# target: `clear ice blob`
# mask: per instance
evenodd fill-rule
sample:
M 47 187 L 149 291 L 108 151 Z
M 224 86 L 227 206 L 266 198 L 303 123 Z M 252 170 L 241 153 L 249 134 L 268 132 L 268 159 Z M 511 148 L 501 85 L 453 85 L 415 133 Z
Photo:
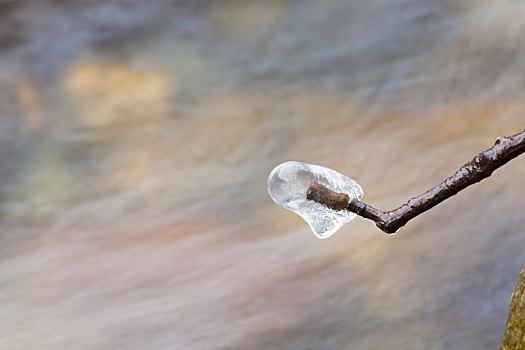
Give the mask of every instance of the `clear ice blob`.
M 321 184 L 333 191 L 347 194 L 352 199 L 361 199 L 363 195 L 363 191 L 360 185 L 355 181 L 331 169 L 325 167 L 293 161 L 289 161 L 281 164 L 274 168 L 269 175 L 267 187 L 270 197 L 278 204 L 285 208 L 294 212 L 303 218 L 309 225 L 313 232 L 318 238 L 323 239 L 328 238 L 346 223 L 354 219 L 357 214 L 344 210 L 336 211 L 316 202 L 312 201 L 306 199 L 306 193 L 310 185 L 314 182 Z

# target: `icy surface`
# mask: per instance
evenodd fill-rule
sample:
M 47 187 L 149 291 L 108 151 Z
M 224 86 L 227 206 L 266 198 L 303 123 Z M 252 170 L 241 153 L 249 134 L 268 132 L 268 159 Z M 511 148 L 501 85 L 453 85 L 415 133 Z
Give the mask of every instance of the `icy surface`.
M 320 204 L 306 199 L 306 191 L 313 182 L 317 182 L 336 192 L 349 194 L 350 199 L 356 198 L 360 200 L 363 195 L 363 191 L 360 185 L 355 181 L 331 169 L 325 167 L 293 161 L 289 161 L 279 165 L 272 170 L 268 178 L 268 191 L 272 199 L 279 205 L 300 215 L 309 225 L 316 236 L 321 239 L 328 238 L 346 223 L 354 219 L 356 214 L 344 210 L 340 211 L 334 211 Z

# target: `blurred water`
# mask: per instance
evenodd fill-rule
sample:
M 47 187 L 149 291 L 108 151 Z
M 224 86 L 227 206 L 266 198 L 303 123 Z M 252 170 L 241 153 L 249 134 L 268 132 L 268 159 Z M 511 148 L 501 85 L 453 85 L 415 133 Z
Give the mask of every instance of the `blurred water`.
M 145 349 L 495 349 L 501 340 L 513 285 L 524 262 L 525 161 L 519 158 L 484 181 L 409 223 L 397 236 L 385 236 L 370 222 L 358 218 L 327 240 L 317 240 L 300 218 L 276 206 L 266 194 L 266 179 L 273 166 L 291 159 L 330 167 L 360 182 L 366 194 L 363 200 L 379 208 L 390 209 L 438 183 L 500 136 L 524 130 L 525 118 L 525 3 L 509 0 L 497 2 L 424 0 L 331 1 L 217 1 L 0 1 L 0 349 Z

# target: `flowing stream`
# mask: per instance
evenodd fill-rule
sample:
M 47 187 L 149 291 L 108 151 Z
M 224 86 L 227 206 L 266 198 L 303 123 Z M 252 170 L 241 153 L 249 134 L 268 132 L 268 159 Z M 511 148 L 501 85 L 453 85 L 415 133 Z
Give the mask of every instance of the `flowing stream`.
M 525 157 L 514 160 L 491 176 L 408 223 L 399 234 L 388 236 L 360 216 L 323 241 L 316 238 L 301 218 L 277 206 L 267 194 L 267 175 L 276 165 L 291 160 L 326 166 L 357 181 L 364 188 L 364 201 L 382 210 L 394 208 L 442 181 L 499 137 L 525 128 L 525 9 L 524 1 L 362 0 L 252 0 L 66 1 L 52 0 L 0 1 L 0 349 L 304 349 L 497 349 L 503 335 L 511 293 L 525 259 Z

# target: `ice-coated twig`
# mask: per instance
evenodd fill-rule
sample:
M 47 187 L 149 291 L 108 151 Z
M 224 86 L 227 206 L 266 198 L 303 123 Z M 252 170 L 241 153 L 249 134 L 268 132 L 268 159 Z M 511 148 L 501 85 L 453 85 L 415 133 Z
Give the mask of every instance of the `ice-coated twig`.
M 492 147 L 480 153 L 472 160 L 464 165 L 454 174 L 441 183 L 422 194 L 410 200 L 396 209 L 386 212 L 381 211 L 358 200 L 349 201 L 348 196 L 335 192 L 320 184 L 315 182 L 311 184 L 307 191 L 307 199 L 317 202 L 335 210 L 347 210 L 365 218 L 373 220 L 378 228 L 387 233 L 395 233 L 410 220 L 435 206 L 469 186 L 489 177 L 495 170 L 521 154 L 525 152 L 525 130 L 511 136 L 498 138 Z

